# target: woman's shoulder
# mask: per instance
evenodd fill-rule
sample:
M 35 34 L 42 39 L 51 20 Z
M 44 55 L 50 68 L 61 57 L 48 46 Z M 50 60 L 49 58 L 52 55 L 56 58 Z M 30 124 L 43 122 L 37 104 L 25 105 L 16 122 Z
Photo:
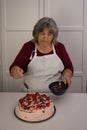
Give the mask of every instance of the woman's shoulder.
M 58 50 L 63 49 L 65 48 L 64 44 L 58 41 L 59 42 L 56 42 L 55 47 L 57 50 L 60 49 Z
M 35 47 L 35 45 L 33 41 L 29 41 L 23 44 L 25 45 L 22 45 L 26 48 L 29 48 L 34 49 Z
M 28 56 L 31 55 L 32 51 L 35 50 L 35 44 L 31 41 L 27 41 L 29 42 L 25 42 L 22 47 L 21 52 L 22 53 L 24 53 L 28 55 Z

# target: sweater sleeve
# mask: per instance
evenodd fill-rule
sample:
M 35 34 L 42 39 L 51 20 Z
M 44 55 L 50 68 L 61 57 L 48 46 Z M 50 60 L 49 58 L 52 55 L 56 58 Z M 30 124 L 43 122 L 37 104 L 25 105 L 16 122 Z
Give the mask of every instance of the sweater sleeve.
M 25 73 L 27 71 L 27 67 L 30 61 L 30 59 L 29 59 L 34 48 L 34 44 L 32 42 L 28 42 L 24 44 L 21 49 L 17 55 L 15 59 L 11 65 L 9 69 L 10 72 L 12 67 L 17 65 L 18 66 L 24 70 Z
M 65 47 L 62 43 L 58 43 L 56 47 L 56 52 L 58 56 L 59 56 L 62 61 L 64 65 L 64 71 L 66 69 L 70 69 L 72 72 L 73 74 L 74 70 L 73 65 L 71 60 L 67 52 Z

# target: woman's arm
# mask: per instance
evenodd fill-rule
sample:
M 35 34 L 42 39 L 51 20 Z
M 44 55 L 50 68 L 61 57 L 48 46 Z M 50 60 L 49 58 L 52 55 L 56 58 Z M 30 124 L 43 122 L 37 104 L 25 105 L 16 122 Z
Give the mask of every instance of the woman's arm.
M 26 43 L 25 43 L 19 52 L 15 59 L 11 65 L 9 69 L 11 75 L 14 77 L 13 75 L 16 74 L 15 77 L 17 77 L 17 73 L 18 75 L 19 71 L 17 71 L 21 69 L 22 70 L 21 72 L 25 73 L 27 71 L 27 67 L 30 61 L 30 59 L 29 59 L 31 55 L 31 53 L 34 48 L 34 44 L 30 41 Z M 22 73 L 21 76 L 23 76 Z M 20 69 L 18 69 L 19 67 Z
M 56 46 L 56 51 L 58 55 L 62 61 L 64 65 L 64 69 L 62 73 L 62 75 L 64 82 L 69 84 L 70 86 L 71 82 L 71 78 L 73 74 L 74 70 L 73 65 L 69 56 L 63 44 L 62 43 L 58 43 L 57 48 Z

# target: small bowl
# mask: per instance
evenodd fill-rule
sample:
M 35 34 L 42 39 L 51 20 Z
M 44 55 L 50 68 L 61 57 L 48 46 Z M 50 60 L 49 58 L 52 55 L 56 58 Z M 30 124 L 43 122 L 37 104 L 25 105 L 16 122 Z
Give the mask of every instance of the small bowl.
M 67 83 L 66 84 L 61 80 L 62 81 L 58 81 L 52 82 L 49 86 L 49 88 L 53 94 L 57 95 L 61 95 L 65 93 L 68 88 L 69 87 Z

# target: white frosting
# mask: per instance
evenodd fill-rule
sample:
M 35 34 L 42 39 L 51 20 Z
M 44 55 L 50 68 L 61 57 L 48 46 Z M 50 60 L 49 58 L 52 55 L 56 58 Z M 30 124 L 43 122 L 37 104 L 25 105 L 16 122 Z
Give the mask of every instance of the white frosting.
M 45 108 L 44 110 L 36 110 L 32 112 L 28 112 L 26 111 L 20 110 L 19 106 L 16 106 L 15 110 L 15 114 L 21 119 L 27 121 L 32 121 L 30 122 L 37 121 L 41 121 L 47 119 L 53 115 L 54 113 L 54 109 L 53 102 L 51 102 L 50 106 Z

